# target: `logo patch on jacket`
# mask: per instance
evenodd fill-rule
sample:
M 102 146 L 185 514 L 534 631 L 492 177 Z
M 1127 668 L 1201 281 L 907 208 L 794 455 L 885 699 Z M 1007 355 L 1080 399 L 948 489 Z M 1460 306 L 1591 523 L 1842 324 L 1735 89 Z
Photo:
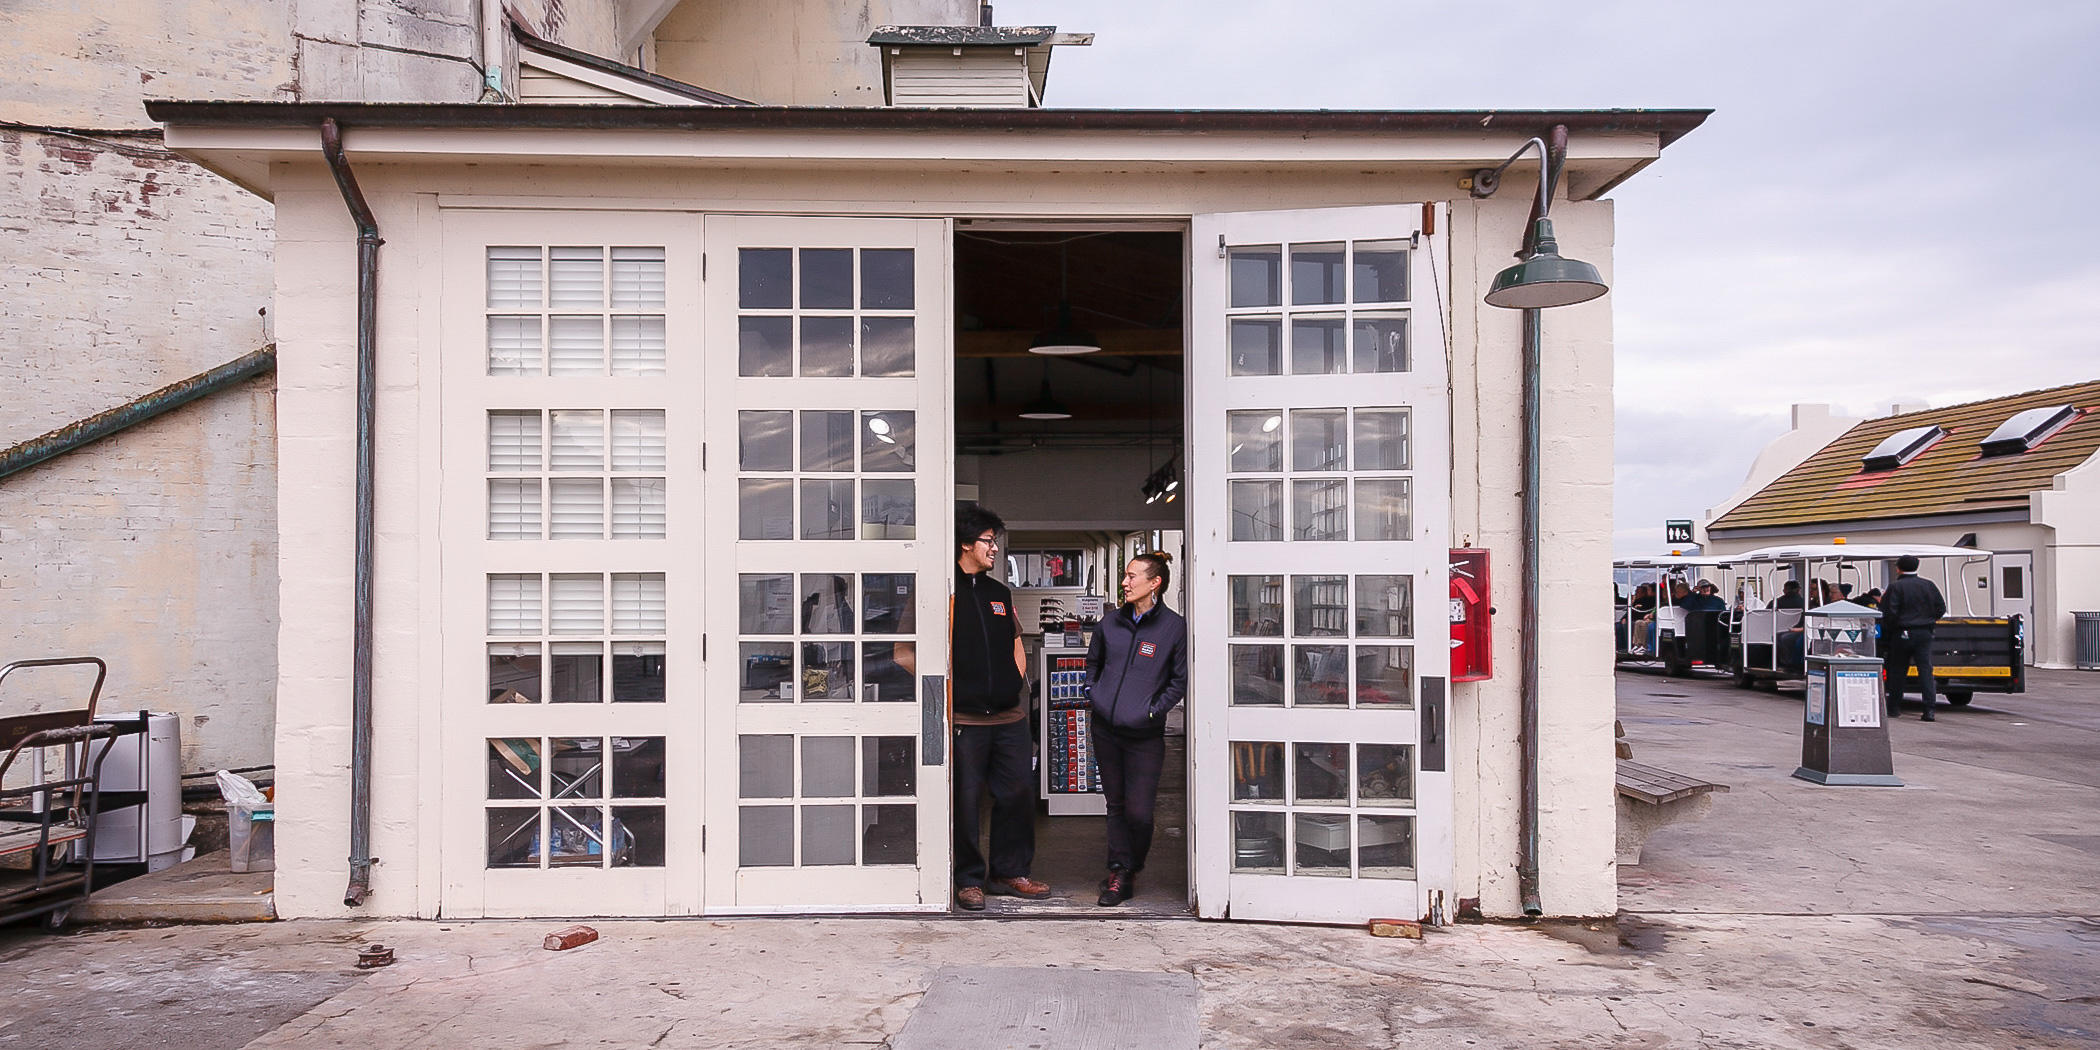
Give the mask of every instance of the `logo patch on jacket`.
M 1006 605 L 1002 602 L 992 600 L 989 604 L 992 614 L 996 616 L 1006 616 L 1007 612 Z
M 1155 643 L 1149 642 L 1141 642 L 1138 647 L 1138 655 L 1146 657 L 1152 657 L 1156 655 L 1156 647 Z

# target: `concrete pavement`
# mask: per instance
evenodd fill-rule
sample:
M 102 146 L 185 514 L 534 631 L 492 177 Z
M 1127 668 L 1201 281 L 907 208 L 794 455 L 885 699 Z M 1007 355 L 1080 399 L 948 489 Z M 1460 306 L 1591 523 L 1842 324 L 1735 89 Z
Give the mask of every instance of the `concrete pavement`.
M 559 954 L 538 947 L 555 922 L 302 922 L 151 929 L 104 927 L 50 937 L 27 931 L 0 932 L 0 987 L 14 989 L 0 1018 L 0 1047 L 111 1047 L 145 1031 L 165 1050 L 285 1047 L 883 1046 L 900 1034 L 936 973 L 998 966 L 1192 975 L 1203 1047 L 1925 1047 L 2063 1047 L 2100 1045 L 2100 844 L 2092 816 L 2100 811 L 2100 676 L 2040 673 L 2035 692 L 1894 729 L 1901 789 L 1822 788 L 1788 777 L 1798 760 L 1798 700 L 1712 682 L 1621 676 L 1621 709 L 1636 759 L 1731 784 L 1705 822 L 1662 829 L 1648 841 L 1643 867 L 1621 870 L 1623 914 L 1615 921 L 1538 926 L 1461 925 L 1413 941 L 1372 938 L 1357 930 L 1124 919 L 775 919 L 598 923 L 600 942 Z M 374 939 L 395 946 L 399 963 L 378 971 L 351 971 L 356 945 Z

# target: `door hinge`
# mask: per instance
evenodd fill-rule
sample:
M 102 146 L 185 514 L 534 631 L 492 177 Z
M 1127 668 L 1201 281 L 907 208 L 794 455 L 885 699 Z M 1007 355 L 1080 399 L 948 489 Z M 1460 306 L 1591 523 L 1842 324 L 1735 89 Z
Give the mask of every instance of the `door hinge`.
M 708 461 L 707 450 L 707 443 L 703 442 L 701 448 L 701 462 L 700 467 L 703 472 L 707 470 Z
M 708 256 L 704 251 L 701 256 L 702 268 L 701 280 L 706 282 L 708 271 Z
M 1221 233 L 1218 238 L 1217 258 L 1224 259 L 1228 257 L 1226 239 L 1225 235 Z
M 707 635 L 703 632 L 702 643 L 702 658 L 704 663 L 708 657 L 708 642 Z
M 707 829 L 704 824 L 701 829 L 702 842 L 701 845 L 703 853 L 705 853 L 707 848 Z

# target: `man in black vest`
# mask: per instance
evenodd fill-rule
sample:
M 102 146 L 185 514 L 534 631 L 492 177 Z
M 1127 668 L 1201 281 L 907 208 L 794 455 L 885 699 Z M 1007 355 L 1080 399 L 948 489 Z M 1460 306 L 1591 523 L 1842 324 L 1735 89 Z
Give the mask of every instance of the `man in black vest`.
M 1946 601 L 1935 584 L 1916 575 L 1920 563 L 1917 557 L 1906 555 L 1897 560 L 1898 577 L 1881 597 L 1882 637 L 1886 658 L 1888 715 L 1898 717 L 1908 668 L 1916 666 L 1920 684 L 1923 721 L 1935 721 L 1936 690 L 1932 651 L 1935 624 L 1946 614 Z
M 996 563 L 1002 519 L 972 502 L 959 508 L 956 517 L 957 573 L 951 612 L 951 675 L 955 748 L 953 826 L 957 906 L 967 911 L 983 910 L 987 893 L 1034 899 L 1048 898 L 1051 887 L 1029 877 L 1034 853 L 1034 741 L 1023 696 L 1026 662 L 1010 590 L 988 573 Z M 982 798 L 988 791 L 992 797 L 989 854 L 979 851 Z

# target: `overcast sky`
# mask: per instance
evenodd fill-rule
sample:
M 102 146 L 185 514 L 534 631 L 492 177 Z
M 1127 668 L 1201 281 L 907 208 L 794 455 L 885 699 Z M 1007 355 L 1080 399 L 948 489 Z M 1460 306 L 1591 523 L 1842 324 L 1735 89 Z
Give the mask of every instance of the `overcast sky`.
M 1827 402 L 1852 415 L 1882 414 L 1897 399 L 1946 404 L 2100 377 L 2094 358 L 2100 311 L 2100 2 L 2061 0 L 2002 6 L 1917 0 L 1874 3 L 1506 2 L 1473 6 L 1401 0 L 998 0 L 999 24 L 1046 24 L 1100 34 L 1093 47 L 1058 50 L 1047 101 L 1060 106 L 1444 109 L 1700 107 L 1717 113 L 1617 191 L 1617 549 L 1626 554 L 1661 550 L 1664 519 L 1696 517 L 1737 488 L 1757 450 L 1786 429 L 1790 403 Z

